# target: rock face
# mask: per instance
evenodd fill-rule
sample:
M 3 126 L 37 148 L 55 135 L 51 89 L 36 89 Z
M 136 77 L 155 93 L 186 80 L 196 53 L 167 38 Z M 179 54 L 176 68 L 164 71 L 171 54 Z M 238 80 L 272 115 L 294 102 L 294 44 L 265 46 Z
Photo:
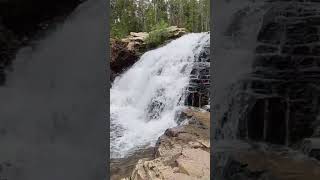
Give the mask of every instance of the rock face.
M 213 155 L 215 159 L 214 166 L 215 178 L 228 179 L 320 179 L 319 162 L 316 161 L 318 149 L 319 136 L 318 132 L 319 126 L 319 102 L 320 72 L 318 47 L 320 40 L 319 28 L 320 24 L 320 3 L 312 0 L 300 1 L 289 1 L 275 0 L 256 2 L 252 1 L 235 12 L 234 20 L 225 31 L 224 36 L 229 36 L 229 43 L 235 45 L 229 49 L 250 52 L 250 56 L 242 57 L 241 55 L 234 57 L 234 61 L 240 61 L 246 57 L 248 73 L 241 78 L 236 80 L 229 88 L 229 95 L 222 110 L 216 115 L 215 140 L 215 145 L 223 144 Z M 295 158 L 304 156 L 298 147 L 303 143 L 305 138 L 312 137 L 311 146 L 314 151 L 305 154 L 311 157 L 305 157 L 298 160 Z M 227 56 L 220 56 L 216 61 L 222 61 Z M 265 160 L 257 160 L 265 155 Z M 237 44 L 243 44 L 240 49 Z M 240 142 L 240 144 L 232 143 L 234 141 Z M 248 28 L 250 23 L 255 25 Z M 258 141 L 262 144 L 254 144 Z M 227 142 L 232 145 L 226 146 Z M 247 42 L 252 42 L 249 46 Z M 214 108 L 218 108 L 218 103 Z
M 124 38 L 120 41 L 127 43 L 127 49 L 130 51 L 138 51 L 136 52 L 142 51 L 145 46 L 145 42 L 149 35 L 147 32 L 141 32 L 135 33 L 137 32 L 131 32 L 129 36 L 125 38 Z
M 168 129 L 158 140 L 155 149 L 154 160 L 143 159 L 139 160 L 129 179 L 134 180 L 148 180 L 152 179 L 175 180 L 189 180 L 201 179 L 206 180 L 210 179 L 210 116 L 209 112 L 192 109 L 187 109 L 184 113 L 185 117 L 189 119 L 189 123 L 187 125 L 183 125 Z
M 111 72 L 111 81 L 113 81 L 115 77 L 126 69 L 131 66 L 137 61 L 139 57 L 137 53 L 134 51 L 128 49 L 127 44 L 128 43 L 118 40 L 112 39 L 110 40 L 111 52 L 110 66 Z
M 110 39 L 111 53 L 111 62 L 110 60 L 111 76 L 110 78 L 112 82 L 113 81 L 115 77 L 123 72 L 127 69 L 131 67 L 139 58 L 142 54 L 148 50 L 149 50 L 147 47 L 146 40 L 150 34 L 146 32 L 131 32 L 129 36 L 120 40 L 114 39 Z M 186 34 L 186 29 L 184 28 L 179 28 L 175 26 L 172 26 L 167 28 L 168 36 L 168 41 L 175 39 L 182 36 L 182 35 Z
M 186 98 L 185 105 L 189 106 L 198 107 L 202 107 L 206 105 L 210 104 L 210 43 L 208 40 L 204 46 L 202 51 L 199 56 L 197 62 L 195 62 L 193 69 L 190 76 L 190 80 L 189 84 L 187 88 L 187 93 L 188 93 Z

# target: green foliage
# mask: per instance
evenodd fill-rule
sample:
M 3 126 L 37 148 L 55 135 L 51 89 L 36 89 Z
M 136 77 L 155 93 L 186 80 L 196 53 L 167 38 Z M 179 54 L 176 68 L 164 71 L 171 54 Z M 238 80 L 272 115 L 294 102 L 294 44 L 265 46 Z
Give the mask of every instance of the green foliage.
M 210 0 L 111 0 L 111 37 L 121 38 L 127 36 L 131 32 L 148 32 L 153 31 L 156 29 L 161 29 L 158 24 L 165 23 L 169 26 L 174 26 L 183 27 L 192 32 L 198 32 L 209 31 L 210 4 Z M 158 31 L 152 33 L 154 34 L 150 41 L 155 42 L 159 41 L 165 32 Z
M 121 38 L 127 36 L 131 31 L 135 31 L 139 30 L 138 27 L 137 22 L 137 18 L 135 18 L 136 14 L 136 10 L 135 0 L 112 0 L 110 5 L 112 10 L 111 17 L 111 37 Z
M 152 48 L 156 47 L 164 42 L 168 39 L 169 33 L 167 29 L 170 26 L 167 23 L 162 20 L 157 24 L 156 24 L 151 28 L 152 30 L 149 34 L 148 38 L 146 40 L 147 48 Z

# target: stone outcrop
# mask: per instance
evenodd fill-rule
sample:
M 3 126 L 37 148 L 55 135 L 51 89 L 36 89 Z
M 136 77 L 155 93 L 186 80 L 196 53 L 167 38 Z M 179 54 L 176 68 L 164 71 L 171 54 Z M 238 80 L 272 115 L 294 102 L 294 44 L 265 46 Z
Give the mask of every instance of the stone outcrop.
M 137 164 L 130 177 L 126 178 L 132 180 L 149 180 L 153 179 L 166 180 L 197 180 L 195 179 L 209 180 L 210 178 L 210 113 L 199 109 L 188 109 L 183 112 L 184 121 L 185 120 L 189 122 L 187 124 L 168 129 L 158 140 L 156 145 L 153 159 L 140 159 Z
M 120 41 L 127 43 L 127 49 L 130 51 L 135 51 L 137 52 L 142 51 L 142 50 L 145 46 L 146 45 L 145 42 L 149 35 L 147 32 L 141 32 L 135 33 L 137 32 L 131 32 L 129 36 L 125 38 L 124 38 Z
M 111 62 L 110 60 L 111 76 L 110 78 L 112 82 L 113 81 L 115 77 L 123 72 L 127 69 L 131 67 L 139 58 L 142 54 L 148 50 L 147 44 L 146 41 L 149 35 L 149 33 L 145 32 L 131 32 L 128 36 L 122 39 L 110 39 L 111 53 Z M 167 28 L 168 35 L 167 40 L 168 41 L 175 39 L 182 36 L 183 35 L 187 32 L 185 28 L 179 28 L 175 26 L 172 26 Z
M 145 32 L 130 32 L 130 34 L 126 37 L 120 40 L 125 43 L 126 43 L 127 48 L 129 51 L 133 51 L 137 53 L 142 53 L 148 50 L 146 41 L 149 36 L 149 33 Z M 168 33 L 167 36 L 167 40 L 170 40 L 178 38 L 187 33 L 187 30 L 184 28 L 179 28 L 176 26 L 171 26 L 167 28 L 164 30 Z

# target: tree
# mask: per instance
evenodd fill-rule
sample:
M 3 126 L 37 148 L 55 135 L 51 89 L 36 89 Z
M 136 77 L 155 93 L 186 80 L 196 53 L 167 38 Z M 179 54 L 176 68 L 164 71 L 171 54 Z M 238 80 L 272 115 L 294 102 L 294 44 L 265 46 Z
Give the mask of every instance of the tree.
M 148 32 L 152 30 L 152 27 L 157 27 L 157 24 L 161 23 L 165 23 L 169 25 L 188 28 L 187 29 L 192 32 L 200 32 L 209 30 L 210 10 L 210 0 L 111 0 L 110 4 L 112 12 L 111 15 L 111 36 L 119 38 L 123 37 L 127 35 L 133 31 L 144 31 Z

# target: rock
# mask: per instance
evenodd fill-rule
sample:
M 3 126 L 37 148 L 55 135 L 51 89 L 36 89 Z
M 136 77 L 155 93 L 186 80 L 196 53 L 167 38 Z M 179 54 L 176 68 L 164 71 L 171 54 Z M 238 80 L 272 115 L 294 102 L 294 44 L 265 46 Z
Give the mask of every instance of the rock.
M 167 28 L 169 33 L 169 38 L 175 38 L 180 37 L 188 32 L 187 31 L 185 28 L 179 28 L 176 26 L 171 26 Z
M 140 41 L 143 42 L 148 38 L 149 34 L 146 32 L 141 32 L 135 33 L 137 32 L 132 32 L 131 31 L 130 36 L 128 39 L 136 41 Z
M 210 105 L 206 105 L 201 108 L 207 111 L 210 112 Z
M 274 179 L 301 180 L 305 179 L 312 180 L 317 180 L 320 176 L 320 163 L 304 155 L 298 151 L 293 151 L 289 148 L 281 146 L 275 146 L 235 140 L 236 141 L 222 142 L 219 141 L 215 142 L 215 148 L 213 152 L 213 163 L 214 176 L 216 179 L 237 180 L 276 180 Z
M 131 66 L 138 60 L 139 56 L 135 52 L 128 49 L 127 47 L 127 43 L 119 40 L 114 39 L 110 39 L 111 52 L 110 67 L 112 72 L 111 73 L 111 81 L 113 81 L 116 76 L 124 71 Z
M 110 179 L 114 180 L 118 180 L 123 178 L 128 177 L 132 174 L 132 172 L 136 166 L 136 165 L 140 159 L 140 161 L 145 161 L 149 160 L 153 158 L 154 151 L 152 147 L 149 148 L 140 150 L 135 152 L 129 156 L 121 158 L 110 159 L 110 175 L 111 173 Z
M 141 32 L 135 33 L 137 32 L 131 32 L 129 36 L 120 40 L 127 43 L 127 49 L 130 51 L 134 51 L 138 52 L 139 51 L 143 48 L 145 48 L 145 41 L 149 35 L 147 32 Z
M 187 88 L 187 93 L 185 103 L 185 105 L 190 106 L 198 107 L 202 107 L 209 104 L 210 102 L 210 42 L 208 41 L 209 42 L 205 43 L 203 48 L 199 56 L 199 57 L 194 64 L 193 68 L 191 72 L 189 84 Z
M 197 180 L 201 179 L 206 180 L 210 180 L 210 150 L 209 127 L 203 128 L 199 124 L 205 126 L 209 124 L 203 122 L 210 122 L 209 112 L 205 111 L 188 110 L 188 114 L 196 121 L 201 118 L 198 123 L 188 124 L 168 129 L 158 140 L 155 149 L 154 159 L 150 160 L 139 160 L 130 177 L 131 180 L 181 180 Z
M 191 149 L 183 149 L 182 154 L 181 152 L 182 155 L 178 157 L 176 161 L 181 172 L 183 172 L 191 176 L 198 177 L 202 178 L 200 177 L 208 176 L 208 180 L 209 179 L 210 169 L 210 153 L 203 150 L 197 148 L 197 149 L 189 148 Z
M 130 32 L 130 35 L 120 40 L 123 42 L 127 43 L 127 49 L 130 51 L 140 52 L 141 53 L 147 50 L 146 47 L 146 41 L 149 35 L 149 33 L 145 32 Z M 172 27 L 168 27 L 167 29 L 168 35 L 169 33 L 168 40 L 170 40 L 175 39 L 182 36 L 182 35 L 186 34 L 186 29 L 184 28 L 179 28 L 175 26 L 170 26 Z
M 309 156 L 317 159 L 320 160 L 320 138 L 305 138 L 307 139 L 303 139 L 303 142 L 302 140 L 300 150 L 305 154 Z
M 204 126 L 206 128 L 210 128 L 210 113 L 201 111 L 203 109 L 198 109 L 192 108 L 194 109 L 187 109 L 182 112 L 184 113 L 186 117 L 189 117 L 194 120 L 192 121 L 190 122 L 192 123 L 196 123 L 200 126 Z

